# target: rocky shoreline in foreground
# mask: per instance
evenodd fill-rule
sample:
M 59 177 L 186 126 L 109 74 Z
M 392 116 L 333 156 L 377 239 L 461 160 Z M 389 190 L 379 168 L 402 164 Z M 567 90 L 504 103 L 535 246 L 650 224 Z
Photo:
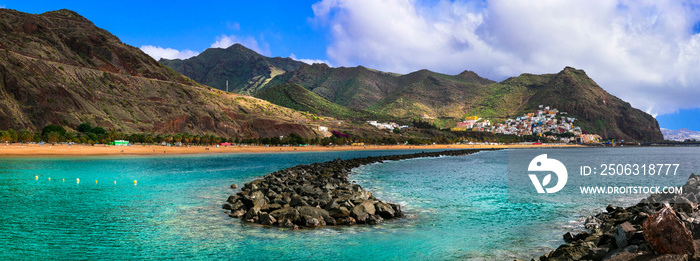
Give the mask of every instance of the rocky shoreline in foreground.
M 696 202 L 700 202 L 700 176 L 691 174 L 686 184 L 682 186 L 683 193 L 679 195 L 673 194 L 654 194 L 642 200 L 636 205 L 625 208 L 609 205 L 605 212 L 586 218 L 584 225 L 589 231 L 576 234 L 569 232 L 563 235 L 566 244 L 560 246 L 555 250 L 540 257 L 540 261 L 561 260 L 605 260 L 616 261 L 639 260 L 700 260 L 697 248 L 700 244 L 700 211 Z
M 349 175 L 353 169 L 363 165 L 382 162 L 426 157 L 457 156 L 470 155 L 484 149 L 473 149 L 471 150 L 455 150 L 436 152 L 357 158 L 346 160 L 338 159 L 328 162 L 300 165 L 271 173 L 261 178 L 245 184 L 239 192 L 229 197 L 227 201 L 221 208 L 230 211 L 229 216 L 235 218 L 240 218 L 246 222 L 272 226 L 294 228 L 311 228 L 325 226 L 333 226 L 363 224 L 378 224 L 387 219 L 400 218 L 404 216 L 400 205 L 385 202 L 374 197 L 371 192 L 363 189 L 360 185 L 351 183 L 348 179 Z M 236 189 L 237 185 L 233 183 L 232 188 Z

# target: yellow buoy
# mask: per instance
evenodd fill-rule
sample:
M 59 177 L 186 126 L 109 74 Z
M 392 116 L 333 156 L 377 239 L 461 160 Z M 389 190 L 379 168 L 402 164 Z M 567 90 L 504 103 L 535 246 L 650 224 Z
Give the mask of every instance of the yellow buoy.
M 49 176 L 48 180 L 50 181 L 51 179 Z
M 114 181 L 114 184 L 116 184 L 116 181 Z
M 79 177 L 78 179 L 77 177 L 77 183 L 81 182 L 80 181 Z
M 37 176 L 35 176 L 35 178 L 37 181 L 39 177 Z
M 134 180 L 134 185 L 137 185 L 137 180 Z
M 96 185 L 98 182 L 98 180 L 95 180 Z
M 65 182 L 65 178 L 64 179 L 63 177 L 62 182 Z

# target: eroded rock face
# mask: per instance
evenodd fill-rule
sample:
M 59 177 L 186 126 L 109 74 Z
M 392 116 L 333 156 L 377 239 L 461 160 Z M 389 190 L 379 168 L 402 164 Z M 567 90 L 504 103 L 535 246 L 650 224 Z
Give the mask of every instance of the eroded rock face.
M 237 194 L 229 197 L 222 208 L 230 211 L 229 216 L 249 222 L 273 226 L 296 228 L 309 228 L 325 226 L 365 224 L 379 224 L 388 219 L 400 218 L 404 216 L 400 205 L 381 201 L 357 184 L 351 184 L 348 180 L 348 176 L 351 170 L 362 165 L 391 160 L 398 160 L 422 157 L 457 156 L 472 154 L 481 150 L 456 150 L 442 152 L 359 158 L 344 161 L 340 159 L 328 162 L 297 166 L 269 174 L 262 178 L 245 184 Z
M 170 133 L 213 134 L 227 138 L 244 137 L 277 137 L 294 133 L 306 138 L 316 138 L 314 130 L 307 123 L 309 119 L 304 113 L 258 100 L 250 96 L 230 95 L 203 86 L 190 79 L 167 68 L 139 49 L 124 43 L 119 39 L 73 11 L 67 10 L 52 11 L 41 14 L 30 14 L 8 9 L 0 8 L 0 94 L 0 129 L 4 130 L 10 128 L 37 131 L 50 123 L 63 125 L 75 129 L 79 124 L 88 121 L 106 129 L 120 130 L 125 133 Z
M 657 253 L 664 254 L 686 254 L 693 257 L 695 253 L 695 247 L 692 236 L 683 223 L 676 215 L 672 208 L 665 207 L 651 216 L 643 223 L 644 235 L 648 243 Z

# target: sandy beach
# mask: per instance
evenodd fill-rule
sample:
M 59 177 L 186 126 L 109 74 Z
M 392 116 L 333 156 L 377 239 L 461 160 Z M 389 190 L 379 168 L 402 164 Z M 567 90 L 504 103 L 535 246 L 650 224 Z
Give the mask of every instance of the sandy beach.
M 275 147 L 240 145 L 242 146 L 186 146 L 172 147 L 157 145 L 134 145 L 130 146 L 84 145 L 77 144 L 73 145 L 59 144 L 54 145 L 48 144 L 43 145 L 33 144 L 25 144 L 10 143 L 0 145 L 0 157 L 7 157 L 18 156 L 22 157 L 45 156 L 97 156 L 120 155 L 160 155 L 183 154 L 210 154 L 233 153 L 278 153 L 301 152 L 324 151 L 341 151 L 382 150 L 420 150 L 443 149 L 468 149 L 491 148 L 526 148 L 549 147 L 574 147 L 579 145 L 424 145 L 420 146 L 412 145 L 377 145 L 355 146 L 305 146 L 297 147 L 285 146 Z

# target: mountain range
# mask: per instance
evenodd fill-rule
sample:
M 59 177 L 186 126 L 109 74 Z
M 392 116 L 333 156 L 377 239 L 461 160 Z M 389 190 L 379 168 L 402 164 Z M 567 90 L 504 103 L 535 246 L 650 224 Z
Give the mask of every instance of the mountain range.
M 274 137 L 294 132 L 305 137 L 316 137 L 317 133 L 310 124 L 328 119 L 282 107 L 254 97 L 224 92 L 198 83 L 159 63 L 139 49 L 123 43 L 116 37 L 73 11 L 61 10 L 35 15 L 8 9 L 0 9 L 0 129 L 25 129 L 36 131 L 49 124 L 59 124 L 74 131 L 80 123 L 88 123 L 112 130 L 118 130 L 127 133 L 147 132 L 168 133 L 214 134 L 224 137 Z M 254 67 L 250 67 L 251 73 L 259 74 Z
M 689 140 L 700 140 L 700 131 L 693 131 L 686 128 L 682 128 L 677 130 L 673 130 L 661 128 L 661 132 L 663 133 L 665 141 L 666 140 L 682 141 Z
M 309 65 L 289 58 L 265 57 L 239 44 L 224 49 L 212 48 L 186 60 L 163 60 L 159 63 L 138 49 L 123 43 L 116 37 L 73 11 L 61 10 L 35 15 L 0 8 L 0 129 L 10 128 L 37 131 L 49 124 L 59 124 L 74 130 L 81 122 L 128 133 L 140 132 L 210 134 L 226 137 L 275 137 L 293 132 L 308 138 L 320 135 L 315 126 L 336 122 L 334 129 L 350 129 L 368 137 L 376 134 L 374 128 L 357 123 L 366 120 L 404 121 L 428 120 L 442 127 L 452 124 L 465 116 L 487 117 L 497 122 L 535 110 L 539 104 L 554 107 L 580 120 L 576 123 L 586 131 L 606 137 L 629 140 L 663 140 L 656 119 L 605 91 L 582 71 L 568 67 L 558 73 L 541 75 L 524 74 L 498 82 L 486 79 L 470 71 L 449 75 L 423 70 L 407 74 L 387 73 L 359 66 L 332 68 L 324 64 Z
M 161 59 L 160 62 L 174 70 L 203 84 L 208 84 L 215 88 L 224 89 L 228 80 L 230 91 L 252 95 L 282 106 L 339 118 L 348 118 L 366 120 L 386 118 L 405 121 L 420 119 L 434 120 L 439 125 L 447 118 L 449 123 L 453 123 L 466 116 L 478 116 L 492 119 L 496 122 L 534 111 L 541 105 L 549 106 L 566 112 L 579 120 L 575 123 L 585 131 L 620 140 L 663 140 L 658 123 L 651 115 L 633 107 L 628 103 L 608 93 L 582 71 L 568 66 L 558 73 L 541 75 L 525 74 L 498 82 L 484 78 L 471 71 L 465 71 L 456 75 L 448 75 L 425 70 L 404 74 L 383 72 L 361 66 L 332 68 L 325 64 L 308 65 L 288 58 L 272 58 L 263 56 L 239 44 L 226 48 L 209 48 L 200 55 L 184 60 L 173 60 Z

